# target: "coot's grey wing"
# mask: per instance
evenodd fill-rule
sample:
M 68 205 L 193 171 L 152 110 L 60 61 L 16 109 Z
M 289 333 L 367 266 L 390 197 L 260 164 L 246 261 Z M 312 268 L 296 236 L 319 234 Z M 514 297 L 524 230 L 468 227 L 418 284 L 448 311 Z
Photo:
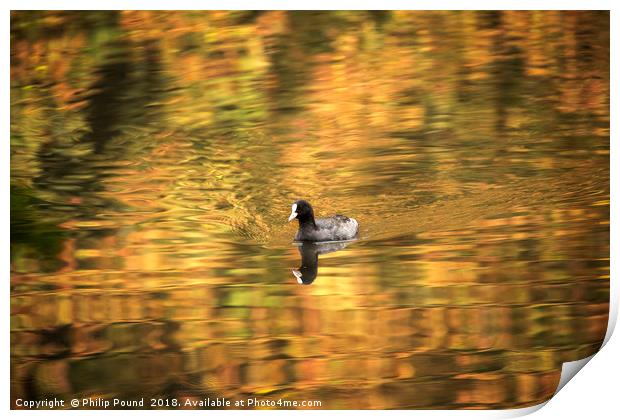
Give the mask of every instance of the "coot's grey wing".
M 358 231 L 358 222 L 354 219 L 340 215 L 316 220 L 319 240 L 324 241 L 346 240 L 355 238 Z

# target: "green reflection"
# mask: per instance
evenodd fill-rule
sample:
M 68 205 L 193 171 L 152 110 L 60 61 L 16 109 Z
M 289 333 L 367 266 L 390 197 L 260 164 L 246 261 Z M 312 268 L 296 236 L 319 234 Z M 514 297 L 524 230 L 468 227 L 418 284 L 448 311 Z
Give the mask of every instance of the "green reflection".
M 425 12 L 141 11 L 99 12 L 27 11 L 11 13 L 11 398 L 156 397 L 183 399 L 260 397 L 322 400 L 324 408 L 512 408 L 538 404 L 554 394 L 561 362 L 591 355 L 601 344 L 607 323 L 609 291 L 609 16 L 608 12 L 434 11 Z M 291 202 L 302 197 L 317 204 L 318 216 L 343 213 L 361 221 L 361 239 L 334 253 L 291 246 L 295 227 L 285 224 Z

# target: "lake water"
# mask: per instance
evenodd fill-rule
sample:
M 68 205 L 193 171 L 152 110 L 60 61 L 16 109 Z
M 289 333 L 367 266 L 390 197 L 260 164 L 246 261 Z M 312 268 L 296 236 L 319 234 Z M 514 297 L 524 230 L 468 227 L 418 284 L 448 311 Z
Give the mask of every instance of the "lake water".
M 542 403 L 554 393 L 563 361 L 585 357 L 599 349 L 606 331 L 609 295 L 609 18 L 607 12 L 273 12 L 13 12 L 11 31 L 11 399 L 50 398 L 159 398 L 184 402 L 210 398 L 321 401 L 321 408 L 516 408 Z M 296 224 L 286 222 L 292 201 L 309 199 L 319 217 L 342 213 L 360 221 L 360 238 L 340 250 L 293 245 Z M 302 285 L 292 271 L 304 271 Z

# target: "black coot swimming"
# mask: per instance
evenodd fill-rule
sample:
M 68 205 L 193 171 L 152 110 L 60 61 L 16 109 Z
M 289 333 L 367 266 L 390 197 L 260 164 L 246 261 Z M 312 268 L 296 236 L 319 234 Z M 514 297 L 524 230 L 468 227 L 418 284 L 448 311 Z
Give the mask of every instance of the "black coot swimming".
M 310 241 L 314 242 L 339 241 L 354 239 L 358 232 L 359 224 L 355 219 L 340 215 L 331 216 L 331 217 L 315 219 L 313 209 L 309 202 L 302 200 L 298 200 L 293 203 L 291 213 L 288 219 L 289 222 L 296 218 L 299 220 L 299 229 L 295 237 L 295 241 Z

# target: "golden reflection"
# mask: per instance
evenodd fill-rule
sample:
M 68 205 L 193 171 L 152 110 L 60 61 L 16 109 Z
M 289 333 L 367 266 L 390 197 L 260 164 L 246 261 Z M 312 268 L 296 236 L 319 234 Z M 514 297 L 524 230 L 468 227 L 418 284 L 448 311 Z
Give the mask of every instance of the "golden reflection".
M 425 12 L 155 11 L 83 12 L 27 11 L 11 13 L 11 398 L 159 397 L 193 401 L 254 396 L 268 399 L 321 400 L 324 408 L 512 408 L 534 405 L 552 397 L 562 362 L 588 356 L 598 349 L 606 332 L 609 294 L 609 13 L 592 11 L 429 11 Z M 320 204 L 326 215 L 341 212 L 361 221 L 360 240 L 338 249 L 291 245 L 295 228 L 284 223 L 292 201 L 303 198 Z

